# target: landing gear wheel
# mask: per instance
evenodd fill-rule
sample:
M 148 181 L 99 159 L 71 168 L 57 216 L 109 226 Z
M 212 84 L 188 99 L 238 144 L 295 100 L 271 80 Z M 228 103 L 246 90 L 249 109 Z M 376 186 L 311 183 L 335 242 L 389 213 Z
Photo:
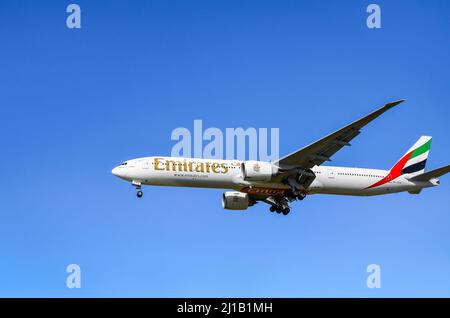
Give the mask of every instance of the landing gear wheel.
M 276 206 L 273 206 L 273 205 L 269 208 L 270 212 L 275 212 L 276 210 Z
M 306 196 L 306 194 L 305 193 L 301 193 L 296 197 L 300 200 L 303 200 Z
M 276 211 L 278 214 L 282 212 L 284 210 L 280 207 L 278 207 L 277 206 Z
M 138 198 L 141 198 L 143 196 L 143 192 L 139 190 L 136 195 L 137 195 Z
M 283 215 L 288 215 L 290 212 L 290 208 L 286 208 L 282 210 Z

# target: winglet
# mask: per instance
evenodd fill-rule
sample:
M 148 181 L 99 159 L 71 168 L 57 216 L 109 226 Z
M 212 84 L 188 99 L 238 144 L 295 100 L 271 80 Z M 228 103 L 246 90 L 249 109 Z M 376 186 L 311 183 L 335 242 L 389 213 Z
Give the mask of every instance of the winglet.
M 398 105 L 399 104 L 403 103 L 406 100 L 404 99 L 399 99 L 401 100 L 394 101 L 386 104 L 385 107 L 391 108 Z

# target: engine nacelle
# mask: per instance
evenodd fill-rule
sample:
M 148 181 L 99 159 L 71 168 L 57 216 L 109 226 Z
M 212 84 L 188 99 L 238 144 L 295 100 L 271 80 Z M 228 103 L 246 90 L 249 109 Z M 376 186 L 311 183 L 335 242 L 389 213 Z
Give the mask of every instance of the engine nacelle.
M 244 161 L 241 166 L 241 170 L 244 180 L 249 181 L 270 181 L 274 175 L 278 172 L 278 167 L 268 162 L 254 161 Z
M 224 209 L 235 210 L 245 210 L 249 207 L 250 203 L 249 197 L 247 193 L 237 192 L 232 191 L 234 192 L 224 192 L 222 198 L 222 206 Z

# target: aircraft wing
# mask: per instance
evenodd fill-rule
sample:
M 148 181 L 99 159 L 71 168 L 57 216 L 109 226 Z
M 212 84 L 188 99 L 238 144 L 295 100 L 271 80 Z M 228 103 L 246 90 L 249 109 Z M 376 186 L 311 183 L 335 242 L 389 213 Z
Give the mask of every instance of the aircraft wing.
M 289 169 L 298 168 L 309 169 L 326 161 L 331 161 L 329 158 L 343 147 L 349 145 L 349 142 L 359 134 L 361 129 L 362 128 L 388 110 L 403 102 L 405 100 L 399 100 L 387 104 L 377 110 L 358 120 L 315 142 L 284 157 L 273 163 L 283 169 Z

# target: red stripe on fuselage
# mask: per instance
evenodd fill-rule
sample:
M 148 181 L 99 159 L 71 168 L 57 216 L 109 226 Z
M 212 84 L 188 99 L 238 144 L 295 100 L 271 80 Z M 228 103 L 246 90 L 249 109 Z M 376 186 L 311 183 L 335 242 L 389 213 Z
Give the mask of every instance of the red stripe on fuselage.
M 270 196 L 275 195 L 284 195 L 284 194 L 286 191 L 286 189 L 271 188 L 253 187 L 245 187 L 240 190 L 240 191 L 245 193 L 257 195 L 265 195 Z
M 409 159 L 412 154 L 413 151 L 411 151 L 398 161 L 390 171 L 389 174 L 382 179 L 366 188 L 364 189 L 367 189 L 379 186 L 391 181 L 395 179 L 401 175 L 401 172 L 406 163 Z

